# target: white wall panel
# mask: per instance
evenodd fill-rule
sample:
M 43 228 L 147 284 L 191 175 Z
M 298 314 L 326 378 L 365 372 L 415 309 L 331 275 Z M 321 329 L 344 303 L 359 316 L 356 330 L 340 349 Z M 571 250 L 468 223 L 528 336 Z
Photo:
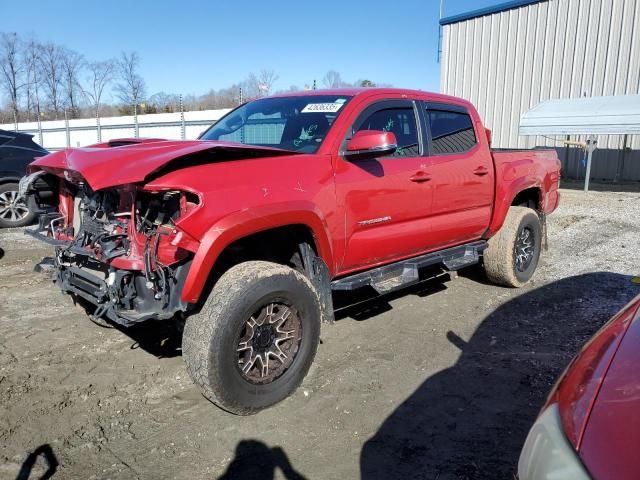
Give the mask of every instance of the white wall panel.
M 493 130 L 494 146 L 500 148 L 530 148 L 536 146 L 559 146 L 559 142 L 543 137 L 523 137 L 518 135 L 518 122 L 521 114 L 542 101 L 552 98 L 607 95 L 627 93 L 640 93 L 640 0 L 543 0 L 537 3 L 466 20 L 443 26 L 443 51 L 441 61 L 441 92 L 467 98 L 474 103 L 487 126 Z M 623 136 L 602 136 L 597 139 L 600 150 L 597 155 L 598 164 L 595 174 L 613 177 L 618 170 L 640 181 L 640 136 L 628 137 L 627 144 L 635 151 L 623 153 L 617 151 L 624 143 Z M 580 175 L 580 152 L 569 152 L 576 175 Z

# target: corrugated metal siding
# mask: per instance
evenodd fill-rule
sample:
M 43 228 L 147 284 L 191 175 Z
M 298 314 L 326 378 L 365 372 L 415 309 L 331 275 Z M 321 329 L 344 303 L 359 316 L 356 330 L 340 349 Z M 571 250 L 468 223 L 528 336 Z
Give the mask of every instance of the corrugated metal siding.
M 640 93 L 640 0 L 550 0 L 443 26 L 443 54 L 441 60 L 441 92 L 470 100 L 477 108 L 487 127 L 492 129 L 494 146 L 500 148 L 531 148 L 537 146 L 557 146 L 561 144 L 548 138 L 518 136 L 519 115 L 546 99 Z M 626 139 L 627 151 L 622 151 L 625 140 L 624 136 L 600 136 L 592 170 L 593 178 L 640 180 L 640 135 L 633 135 Z M 565 175 L 579 178 L 584 175 L 582 152 L 576 148 L 561 149 Z

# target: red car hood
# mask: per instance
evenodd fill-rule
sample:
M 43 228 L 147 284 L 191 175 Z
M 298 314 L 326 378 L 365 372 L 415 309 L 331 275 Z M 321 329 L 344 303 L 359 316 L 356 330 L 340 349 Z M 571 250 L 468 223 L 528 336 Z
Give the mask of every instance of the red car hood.
M 640 443 L 640 297 L 638 297 L 631 308 L 632 320 L 625 333 L 609 366 L 587 421 L 579 454 L 589 471 L 595 479 L 614 478 L 621 480 L 640 479 L 640 456 L 637 449 Z
M 172 162 L 203 152 L 213 153 L 202 160 L 211 162 L 229 159 L 252 158 L 263 156 L 273 156 L 288 155 L 296 153 L 275 148 L 246 145 L 230 142 L 208 141 L 170 141 L 149 139 L 147 140 L 137 140 L 132 144 L 109 148 L 108 144 L 79 148 L 66 149 L 40 158 L 33 162 L 30 166 L 60 174 L 66 169 L 79 173 L 94 191 L 119 185 L 142 182 L 151 174 Z

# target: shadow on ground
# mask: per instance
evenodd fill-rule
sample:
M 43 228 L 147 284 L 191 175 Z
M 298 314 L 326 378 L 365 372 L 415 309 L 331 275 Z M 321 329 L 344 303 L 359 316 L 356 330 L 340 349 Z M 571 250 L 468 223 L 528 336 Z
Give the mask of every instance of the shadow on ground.
M 334 296 L 334 302 L 339 310 L 336 314 L 337 320 L 347 317 L 360 321 L 379 315 L 391 309 L 390 301 L 403 296 L 410 295 L 426 296 L 447 288 L 444 282 L 450 280 L 450 274 L 439 274 L 434 278 L 430 278 L 410 287 L 382 296 L 378 295 L 370 288 L 366 288 L 353 292 L 340 292 Z M 132 339 L 131 349 L 139 348 L 159 358 L 171 358 L 181 355 L 182 321 L 178 319 L 173 320 L 146 321 L 128 328 L 121 327 L 112 323 L 107 323 L 111 327 L 116 328 Z M 476 274 L 477 278 L 483 282 L 483 271 Z M 88 304 L 87 309 L 96 309 Z
M 518 455 L 527 433 L 556 378 L 585 341 L 640 290 L 627 276 L 610 273 L 593 273 L 564 279 L 524 293 L 498 308 L 483 321 L 468 343 L 450 330 L 446 338 L 462 352 L 455 365 L 430 377 L 385 420 L 375 435 L 366 442 L 361 453 L 361 473 L 363 479 L 423 478 L 428 479 L 515 479 Z
M 149 353 L 159 358 L 171 358 L 182 355 L 182 330 L 180 320 L 173 320 L 146 321 L 128 328 L 118 327 L 120 331 L 130 337 L 133 341 L 131 348 L 134 349 L 140 348 Z
M 340 320 L 348 317 L 357 321 L 363 321 L 389 311 L 393 308 L 390 302 L 398 298 L 413 295 L 424 297 L 446 289 L 451 277 L 450 273 L 442 273 L 434 272 L 418 283 L 386 294 L 378 295 L 372 287 L 365 287 L 352 291 L 334 292 L 333 298 L 336 320 Z M 483 281 L 484 270 L 477 278 Z
M 304 480 L 305 478 L 294 469 L 284 451 L 279 447 L 270 448 L 263 443 L 257 440 L 243 440 L 237 444 L 234 458 L 225 472 L 218 480 L 273 480 L 277 469 L 279 469 L 286 480 Z
M 43 444 L 29 454 L 23 463 L 15 480 L 27 480 L 32 479 L 45 480 L 51 478 L 56 473 L 59 463 L 50 445 L 48 444 Z M 46 471 L 41 475 L 32 476 L 31 474 L 37 461 L 41 455 L 46 465 Z

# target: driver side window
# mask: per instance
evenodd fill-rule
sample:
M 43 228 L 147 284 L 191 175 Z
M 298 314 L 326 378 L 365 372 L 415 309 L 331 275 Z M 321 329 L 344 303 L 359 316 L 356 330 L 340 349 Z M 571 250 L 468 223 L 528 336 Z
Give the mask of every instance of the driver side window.
M 386 131 L 394 133 L 397 141 L 398 147 L 396 151 L 392 156 L 405 157 L 414 157 L 420 155 L 418 132 L 415 114 L 413 107 L 408 105 L 407 107 L 402 107 L 384 108 L 376 111 L 367 116 L 355 125 L 354 133 L 363 130 L 377 130 Z

